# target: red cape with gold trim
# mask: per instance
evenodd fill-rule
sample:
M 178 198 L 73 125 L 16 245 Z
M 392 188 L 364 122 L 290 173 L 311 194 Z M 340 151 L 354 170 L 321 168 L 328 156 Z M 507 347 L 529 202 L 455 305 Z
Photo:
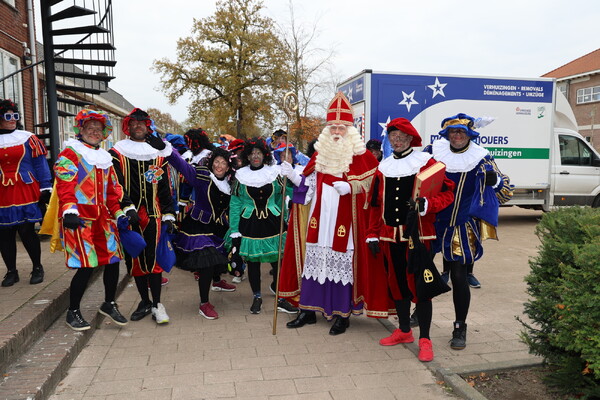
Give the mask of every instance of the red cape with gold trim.
M 353 298 L 355 304 L 364 303 L 364 308 L 367 316 L 373 317 L 386 318 L 390 309 L 387 287 L 387 277 L 381 256 L 374 263 L 365 241 L 369 215 L 367 196 L 373 178 L 378 166 L 378 162 L 368 150 L 363 154 L 354 156 L 348 172 L 343 175 L 352 188 L 352 223 L 354 247 L 353 271 L 354 275 Z M 310 209 L 310 205 L 293 204 L 290 216 L 279 280 L 279 295 L 296 305 L 299 299 L 304 261 L 307 226 Z M 308 176 L 315 171 L 315 162 L 317 154 L 315 152 L 304 170 L 303 175 Z

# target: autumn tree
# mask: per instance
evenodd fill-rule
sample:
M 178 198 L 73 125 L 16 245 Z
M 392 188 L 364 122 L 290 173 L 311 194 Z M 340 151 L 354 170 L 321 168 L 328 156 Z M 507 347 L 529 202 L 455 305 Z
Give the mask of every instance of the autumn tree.
M 158 129 L 164 132 L 172 133 L 177 134 L 183 134 L 184 131 L 180 123 L 173 118 L 170 113 L 164 113 L 159 110 L 155 108 L 148 108 L 146 111 L 154 121 L 155 124 Z
M 290 126 L 290 130 L 295 135 L 293 140 L 297 145 L 298 148 L 302 150 L 306 150 L 306 145 L 312 140 L 317 138 L 325 126 L 326 122 L 324 117 L 301 117 Z
M 165 58 L 154 61 L 154 68 L 161 76 L 162 89 L 172 104 L 186 93 L 193 99 L 188 109 L 194 120 L 203 120 L 202 116 L 210 115 L 204 128 L 241 137 L 258 134 L 259 123 L 270 124 L 274 117 L 274 106 L 286 79 L 283 45 L 274 31 L 275 22 L 262 15 L 263 3 L 259 0 L 219 0 L 214 15 L 194 22 L 191 36 L 177 40 L 177 59 L 173 62 Z

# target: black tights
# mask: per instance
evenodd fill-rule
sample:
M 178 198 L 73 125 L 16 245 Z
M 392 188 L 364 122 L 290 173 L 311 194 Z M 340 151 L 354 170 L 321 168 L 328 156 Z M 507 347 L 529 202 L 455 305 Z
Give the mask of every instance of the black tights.
M 33 223 L 25 223 L 0 229 L 0 253 L 6 266 L 9 271 L 16 271 L 16 257 L 17 253 L 16 234 L 18 232 L 22 242 L 34 266 L 38 266 L 41 265 L 41 247 L 39 238 L 34 228 L 35 224 Z
M 469 263 L 471 264 L 466 264 L 467 268 L 467 274 L 473 274 L 473 271 L 474 263 Z M 446 263 L 445 261 L 443 268 L 443 272 L 450 272 L 450 266 L 451 262 Z
M 425 338 L 429 339 L 430 329 L 432 318 L 432 304 L 431 300 L 427 300 L 423 301 L 419 301 L 416 305 L 416 311 L 419 324 L 419 338 Z M 395 300 L 396 309 L 399 321 L 399 327 L 402 332 L 408 332 L 411 330 L 410 323 L 410 313 L 411 301 L 408 299 L 404 299 L 400 300 Z
M 202 269 L 199 274 L 198 284 L 200 296 L 200 302 L 203 304 L 209 302 L 209 296 L 211 281 L 214 281 L 214 274 L 215 268 L 216 267 L 212 266 L 207 268 Z
M 143 302 L 147 304 L 150 303 L 150 298 L 148 292 L 148 288 L 149 286 L 152 297 L 152 303 L 153 307 L 157 307 L 158 303 L 160 303 L 162 277 L 162 273 L 150 273 L 150 274 L 139 276 L 134 277 L 134 280 L 139 293 Z
M 80 303 L 88 284 L 90 278 L 95 268 L 79 268 L 73 277 L 70 286 L 70 299 L 69 310 L 76 310 L 80 308 Z M 111 302 L 115 300 L 117 286 L 119 273 L 119 263 L 104 265 L 103 280 L 105 292 L 105 302 Z
M 470 289 L 467 278 L 468 272 L 473 270 L 473 263 L 469 264 L 462 264 L 456 261 L 450 261 L 444 260 L 444 270 L 450 271 L 450 276 L 452 283 L 453 300 L 455 312 L 455 320 L 465 322 L 466 320 L 470 304 L 471 295 L 470 294 Z
M 397 243 L 390 243 L 390 250 L 391 258 L 398 286 L 403 300 L 395 300 L 396 309 L 398 316 L 400 329 L 405 333 L 410 331 L 410 315 L 411 299 L 414 297 L 408 285 L 407 266 L 406 252 L 407 242 L 401 242 Z M 431 300 L 419 300 L 416 306 L 416 310 L 419 323 L 420 338 L 429 338 L 430 327 L 432 319 L 432 304 Z
M 261 297 L 261 273 L 260 269 L 261 263 L 259 262 L 247 262 L 248 270 L 248 276 L 251 288 L 252 291 L 255 297 Z M 273 271 L 273 282 L 275 283 L 277 275 L 277 262 L 271 263 Z

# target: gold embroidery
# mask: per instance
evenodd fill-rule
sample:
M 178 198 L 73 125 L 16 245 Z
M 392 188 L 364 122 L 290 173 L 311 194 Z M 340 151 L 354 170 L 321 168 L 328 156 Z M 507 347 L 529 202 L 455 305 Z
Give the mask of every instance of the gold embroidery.
M 337 235 L 338 237 L 342 237 L 346 236 L 346 229 L 344 225 L 340 225 L 337 231 Z
M 316 229 L 317 227 L 317 221 L 315 217 L 312 217 L 310 221 L 310 228 L 312 229 Z
M 432 283 L 433 281 L 433 275 L 430 269 L 425 269 L 423 272 L 423 278 L 425 283 Z

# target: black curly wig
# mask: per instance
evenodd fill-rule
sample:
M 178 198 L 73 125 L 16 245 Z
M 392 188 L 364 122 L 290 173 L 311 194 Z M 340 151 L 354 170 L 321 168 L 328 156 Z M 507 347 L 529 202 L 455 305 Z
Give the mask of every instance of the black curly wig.
M 214 150 L 214 145 L 210 141 L 206 132 L 203 129 L 199 128 L 197 129 L 191 129 L 187 131 L 184 135 L 186 141 L 187 147 L 191 150 L 194 155 L 196 155 L 205 149 Z
M 215 147 L 212 151 L 210 155 L 206 159 L 206 166 L 212 173 L 213 164 L 216 158 L 220 156 L 225 159 L 229 168 L 225 175 L 226 177 L 232 175 L 234 171 L 231 159 L 231 153 L 223 148 L 221 147 Z
M 257 137 L 246 140 L 244 144 L 244 149 L 240 157 L 244 167 L 250 164 L 248 158 L 254 148 L 260 149 L 264 156 L 263 165 L 271 165 L 273 161 L 273 157 L 271 152 L 269 150 L 265 140 L 262 138 Z
M 18 113 L 20 114 L 21 119 L 17 121 L 17 129 L 23 129 L 23 124 L 22 126 L 21 120 L 23 119 L 23 115 L 19 113 L 18 109 L 18 105 L 11 100 L 9 99 L 0 99 L 0 118 L 3 118 L 3 115 L 10 110 L 14 112 L 14 113 Z

